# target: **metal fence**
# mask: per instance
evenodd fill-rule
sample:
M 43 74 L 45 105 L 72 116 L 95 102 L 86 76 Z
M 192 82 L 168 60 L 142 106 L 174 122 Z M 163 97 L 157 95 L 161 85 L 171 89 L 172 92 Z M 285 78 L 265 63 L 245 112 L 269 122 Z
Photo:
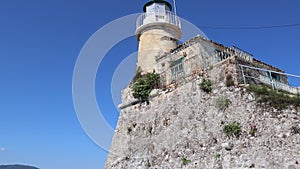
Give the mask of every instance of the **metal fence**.
M 136 27 L 137 29 L 144 25 L 152 23 L 166 23 L 171 24 L 180 28 L 181 28 L 181 24 L 180 19 L 177 15 L 169 11 L 164 12 L 166 13 L 145 13 L 139 16 L 136 23 Z

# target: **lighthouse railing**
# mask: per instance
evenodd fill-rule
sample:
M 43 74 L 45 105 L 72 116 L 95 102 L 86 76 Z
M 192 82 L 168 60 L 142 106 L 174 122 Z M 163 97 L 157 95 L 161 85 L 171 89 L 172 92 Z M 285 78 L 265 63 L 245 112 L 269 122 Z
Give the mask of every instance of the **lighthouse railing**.
M 180 19 L 177 15 L 172 12 L 168 11 L 164 12 L 166 13 L 145 13 L 139 16 L 136 23 L 136 27 L 137 29 L 142 26 L 147 24 L 156 23 L 166 23 L 171 24 L 180 28 L 181 28 L 181 24 Z

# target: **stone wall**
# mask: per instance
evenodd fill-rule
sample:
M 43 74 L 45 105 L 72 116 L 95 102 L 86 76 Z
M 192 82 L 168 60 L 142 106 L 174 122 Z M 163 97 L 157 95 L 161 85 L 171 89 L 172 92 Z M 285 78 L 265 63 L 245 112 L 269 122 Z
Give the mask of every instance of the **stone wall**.
M 172 62 L 177 60 L 183 58 L 184 62 L 183 65 L 184 73 L 178 78 L 175 79 L 179 81 L 183 79 L 179 79 L 184 78 L 188 76 L 192 76 L 196 74 L 200 73 L 200 71 L 205 69 L 210 66 L 214 65 L 217 61 L 215 57 L 211 57 L 214 56 L 216 51 L 215 50 L 216 48 L 212 45 L 200 39 L 199 38 L 196 42 L 186 47 L 181 49 L 180 51 L 172 53 L 170 53 L 164 57 L 160 57 L 160 58 L 156 60 L 155 68 L 156 72 L 163 75 L 165 80 L 166 85 L 168 85 L 172 83 L 174 79 L 172 76 L 171 67 L 172 69 Z
M 248 92 L 246 88 L 235 83 L 234 86 L 226 87 L 226 73 L 234 74 L 237 73 L 236 64 L 227 64 L 233 62 L 228 59 L 226 64 L 217 65 L 202 73 L 202 75 L 182 85 L 170 92 L 157 90 L 153 92 L 159 95 L 150 100 L 150 104 L 137 104 L 128 107 L 121 110 L 119 119 L 108 158 L 106 164 L 107 169 L 149 168 L 154 169 L 159 169 L 163 168 L 170 169 L 184 168 L 189 169 L 202 169 L 206 168 L 217 169 L 246 169 L 250 168 L 283 169 L 295 169 L 300 168 L 300 134 L 293 133 L 291 127 L 300 127 L 300 109 L 291 106 L 285 110 L 278 110 L 263 104 L 258 104 L 255 100 L 254 94 Z M 229 137 L 224 134 L 222 130 L 225 125 L 234 122 L 240 122 L 242 132 L 239 137 Z M 198 85 L 204 78 L 208 78 L 213 80 L 213 89 L 211 93 L 206 93 L 201 90 Z M 133 100 L 129 87 L 123 91 L 123 103 Z M 222 98 L 229 99 L 229 106 L 221 109 L 217 102 Z M 257 130 L 252 136 L 250 132 L 254 125 Z

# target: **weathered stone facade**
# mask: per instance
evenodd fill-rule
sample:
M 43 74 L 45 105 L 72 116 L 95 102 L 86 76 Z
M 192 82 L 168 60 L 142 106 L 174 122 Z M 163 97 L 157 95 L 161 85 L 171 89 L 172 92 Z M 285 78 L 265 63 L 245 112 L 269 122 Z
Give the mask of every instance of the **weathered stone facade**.
M 257 102 L 254 94 L 248 91 L 245 84 L 250 83 L 270 85 L 275 89 L 299 92 L 298 88 L 289 89 L 287 78 L 283 71 L 279 69 L 255 59 L 251 54 L 236 47 L 227 47 L 199 36 L 193 38 L 178 46 L 177 43 L 181 36 L 181 30 L 180 21 L 177 16 L 170 11 L 170 3 L 160 0 L 154 0 L 149 2 L 144 6 L 144 14 L 137 19 L 137 29 L 136 33 L 139 44 L 139 50 L 137 67 L 142 68 L 142 73 L 155 71 L 160 74 L 161 89 L 152 91 L 149 103 L 140 103 L 137 99 L 133 98 L 130 86 L 122 91 L 122 103 L 119 107 L 121 111 L 109 154 L 106 163 L 107 169 L 204 169 L 246 169 L 250 168 L 281 169 L 300 169 L 300 108 L 291 106 L 284 110 L 279 110 Z M 223 131 L 224 127 L 234 122 L 240 123 L 241 131 L 239 137 L 226 135 Z M 206 93 L 199 88 L 199 84 L 207 79 L 211 80 L 213 85 L 211 93 Z M 168 8 L 162 8 L 162 12 L 155 11 L 154 5 L 162 6 L 167 4 Z M 298 133 L 292 131 L 293 127 L 299 129 Z M 145 9 L 151 9 L 153 6 L 153 11 L 146 11 Z
M 263 104 L 258 104 L 253 93 L 249 92 L 244 86 L 238 84 L 239 79 L 236 75 L 238 72 L 236 68 L 234 57 L 225 60 L 213 66 L 199 72 L 199 76 L 192 78 L 188 81 L 165 91 L 159 90 L 152 91 L 153 98 L 150 99 L 150 104 L 143 103 L 125 107 L 121 110 L 119 119 L 106 165 L 106 168 L 115 168 L 119 169 L 138 168 L 177 169 L 175 168 L 198 169 L 217 169 L 221 168 L 228 169 L 264 168 L 269 169 L 295 169 L 300 168 L 300 134 L 296 134 L 291 131 L 291 127 L 300 127 L 300 109 L 292 106 L 284 110 L 278 110 Z M 238 137 L 227 137 L 222 130 L 225 125 L 232 122 L 240 122 L 242 134 Z M 212 92 L 207 94 L 200 89 L 198 84 L 205 79 L 210 79 L 213 81 Z M 122 94 L 122 98 L 123 104 L 129 103 L 134 100 L 130 92 L 130 88 L 126 88 Z M 229 99 L 229 106 L 224 109 L 220 109 L 217 105 L 217 99 L 224 98 Z M 226 87 L 226 74 L 232 74 L 234 78 L 234 86 Z M 257 130 L 254 134 L 250 134 L 254 125 Z
M 156 59 L 153 69 L 157 72 L 162 75 L 165 85 L 168 85 L 175 81 L 180 81 L 184 78 L 189 76 L 193 76 L 198 73 L 207 68 L 212 67 L 216 64 L 218 64 L 225 60 L 232 57 L 236 58 L 235 64 L 238 70 L 239 64 L 260 68 L 276 72 L 283 73 L 283 71 L 277 68 L 265 63 L 255 59 L 251 54 L 247 53 L 236 47 L 227 47 L 212 41 L 204 38 L 200 36 L 197 36 L 180 45 L 176 48 L 169 52 L 159 56 Z M 269 79 L 267 72 L 251 70 L 244 73 L 250 73 L 247 75 L 252 75 L 256 74 L 254 77 L 258 79 L 262 76 Z M 181 59 L 182 61 L 182 72 L 176 73 L 174 77 L 173 63 Z M 287 76 L 274 73 L 271 74 L 279 77 L 277 81 L 284 84 L 288 84 Z M 238 76 L 242 76 L 242 72 L 239 72 Z M 254 82 L 258 84 L 258 81 Z

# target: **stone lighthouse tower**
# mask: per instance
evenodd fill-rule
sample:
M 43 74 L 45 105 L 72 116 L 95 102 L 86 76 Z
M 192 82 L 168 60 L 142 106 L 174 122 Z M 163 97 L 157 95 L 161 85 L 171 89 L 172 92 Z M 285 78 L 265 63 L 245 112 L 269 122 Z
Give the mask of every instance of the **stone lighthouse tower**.
M 155 57 L 159 56 L 168 51 L 177 47 L 178 41 L 182 36 L 180 20 L 178 16 L 172 12 L 172 6 L 169 2 L 162 0 L 152 0 L 145 4 L 143 8 L 144 13 L 138 17 L 137 21 L 136 36 L 139 42 L 138 59 L 137 66 L 141 68 L 143 72 L 152 72 L 155 68 Z

